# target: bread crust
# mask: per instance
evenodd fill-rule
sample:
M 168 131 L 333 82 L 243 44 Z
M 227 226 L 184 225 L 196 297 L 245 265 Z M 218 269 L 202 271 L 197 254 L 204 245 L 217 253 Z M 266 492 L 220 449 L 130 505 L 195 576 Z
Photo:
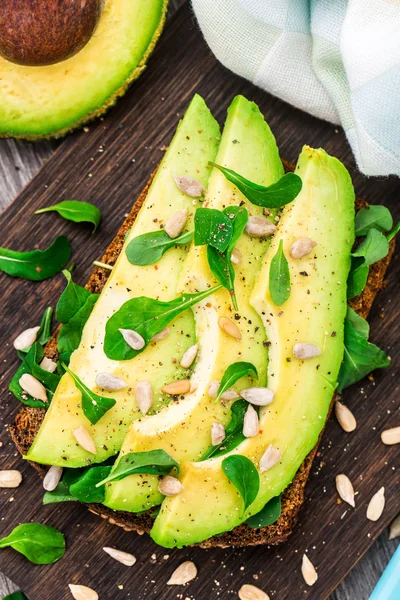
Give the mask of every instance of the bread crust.
M 318 447 L 319 441 L 299 468 L 292 482 L 283 493 L 281 515 L 275 523 L 266 527 L 255 529 L 243 524 L 220 536 L 211 538 L 197 545 L 204 548 L 217 547 L 239 547 L 265 544 L 276 545 L 286 541 L 296 525 L 299 513 L 304 501 L 305 488 Z M 22 455 L 26 454 L 34 439 L 44 418 L 45 410 L 37 408 L 23 407 L 9 426 L 10 434 L 16 447 Z M 370 267 L 367 284 L 361 294 L 348 303 L 363 318 L 367 317 L 377 293 L 383 287 L 385 275 L 395 248 L 395 243 L 392 239 L 389 253 L 385 258 Z M 139 534 L 150 531 L 154 519 L 150 515 L 151 511 L 138 515 L 131 513 L 112 510 L 100 504 L 87 504 L 89 511 L 128 531 L 135 531 Z M 131 227 L 144 201 L 155 174 L 154 172 L 123 223 L 118 232 L 101 259 L 103 263 L 113 266 L 121 252 L 126 234 Z M 111 271 L 97 266 L 92 273 L 85 287 L 93 293 L 100 293 Z M 57 358 L 57 330 L 45 348 L 45 355 L 53 359 Z M 42 477 L 45 475 L 47 468 L 36 463 L 31 463 L 39 472 Z M 356 199 L 356 210 L 368 205 L 363 201 Z M 286 171 L 294 170 L 293 166 L 283 161 Z M 330 412 L 339 394 L 335 393 L 332 399 Z

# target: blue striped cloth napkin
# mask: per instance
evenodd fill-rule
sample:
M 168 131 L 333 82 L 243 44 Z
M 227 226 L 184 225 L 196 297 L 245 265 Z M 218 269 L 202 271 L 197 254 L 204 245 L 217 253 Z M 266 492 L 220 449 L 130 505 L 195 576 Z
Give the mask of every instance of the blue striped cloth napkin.
M 192 0 L 192 5 L 205 39 L 216 56 L 225 66 L 262 88 L 301 109 L 330 122 L 342 125 L 353 150 L 359 169 L 367 175 L 400 175 L 400 0 Z

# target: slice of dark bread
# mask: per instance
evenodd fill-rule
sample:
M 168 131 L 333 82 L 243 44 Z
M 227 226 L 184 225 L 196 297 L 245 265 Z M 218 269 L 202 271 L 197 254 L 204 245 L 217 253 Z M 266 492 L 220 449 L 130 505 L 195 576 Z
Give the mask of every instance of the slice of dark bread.
M 300 509 L 304 501 L 305 487 L 318 446 L 318 443 L 304 461 L 297 472 L 295 478 L 282 495 L 282 511 L 278 520 L 272 525 L 255 530 L 244 524 L 220 536 L 211 538 L 198 545 L 205 547 L 225 547 L 267 544 L 274 545 L 285 541 L 292 531 L 296 523 Z M 46 412 L 42 409 L 23 407 L 9 428 L 12 439 L 22 455 L 26 454 L 36 435 Z M 367 317 L 378 291 L 383 287 L 384 277 L 394 251 L 394 239 L 390 245 L 390 252 L 385 258 L 370 267 L 368 281 L 362 294 L 349 302 L 352 307 L 361 317 Z M 114 511 L 100 504 L 91 504 L 87 506 L 91 512 L 128 531 L 135 531 L 140 534 L 151 530 L 153 519 L 148 513 L 137 515 L 133 513 Z M 126 233 L 132 225 L 140 208 L 143 203 L 152 180 L 154 173 L 141 193 L 117 234 L 100 261 L 113 266 L 122 248 Z M 96 267 L 89 279 L 85 287 L 94 293 L 100 293 L 110 273 L 107 269 Z M 45 348 L 45 355 L 57 360 L 57 330 Z M 43 477 L 48 467 L 32 463 Z M 356 209 L 361 208 L 367 204 L 357 198 Z M 294 170 L 292 166 L 284 162 L 285 169 L 289 171 Z M 331 409 L 338 395 L 335 394 L 332 400 Z

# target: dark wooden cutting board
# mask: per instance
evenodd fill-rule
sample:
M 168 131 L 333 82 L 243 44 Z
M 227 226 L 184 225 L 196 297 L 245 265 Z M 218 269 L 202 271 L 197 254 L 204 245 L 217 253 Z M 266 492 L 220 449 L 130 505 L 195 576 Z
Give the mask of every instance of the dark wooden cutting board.
M 62 275 L 37 284 L 0 275 L 2 302 L 1 329 L 1 468 L 19 468 L 23 473 L 23 483 L 18 489 L 0 491 L 0 536 L 4 535 L 19 523 L 32 520 L 49 523 L 66 533 L 68 548 L 64 557 L 57 565 L 37 567 L 12 550 L 0 550 L 0 570 L 13 579 L 34 600 L 58 600 L 70 598 L 67 583 L 81 583 L 97 590 L 102 600 L 237 598 L 237 591 L 244 582 L 256 584 L 278 600 L 324 600 L 359 559 L 400 509 L 398 449 L 380 443 L 380 431 L 398 424 L 396 380 L 397 363 L 388 371 L 375 373 L 374 382 L 367 380 L 346 391 L 345 398 L 357 417 L 358 427 L 353 434 L 345 434 L 333 418 L 328 423 L 307 489 L 307 499 L 297 528 L 288 543 L 276 548 L 265 547 L 218 550 L 189 549 L 169 551 L 158 547 L 146 536 L 141 537 L 105 523 L 81 506 L 70 503 L 41 507 L 42 486 L 34 470 L 19 457 L 9 439 L 6 426 L 20 407 L 6 389 L 18 362 L 10 342 L 20 330 L 36 324 L 45 306 L 55 303 L 64 285 Z M 104 120 L 91 125 L 88 132 L 80 132 L 67 138 L 31 183 L 0 218 L 1 245 L 21 250 L 48 246 L 57 234 L 64 233 L 72 240 L 76 280 L 83 284 L 89 276 L 92 261 L 100 256 L 117 231 L 122 220 L 160 158 L 194 92 L 202 95 L 222 125 L 227 107 L 234 96 L 240 93 L 257 102 L 273 129 L 283 156 L 294 163 L 303 144 L 324 148 L 345 163 L 353 176 L 357 194 L 372 203 L 385 203 L 400 218 L 399 179 L 369 180 L 356 171 L 351 151 L 341 130 L 296 110 L 228 72 L 212 57 L 186 4 L 169 23 L 146 72 Z M 372 339 L 395 357 L 394 345 L 399 333 L 395 302 L 400 287 L 400 263 L 395 259 L 390 269 L 388 286 L 381 292 L 371 315 Z M 52 214 L 33 216 L 34 209 L 70 198 L 93 201 L 102 209 L 104 217 L 100 231 L 92 236 L 88 227 L 70 224 Z M 168 588 L 165 583 L 176 566 L 186 559 L 194 560 L 199 570 L 198 578 L 186 588 Z M 342 471 L 350 477 L 358 493 L 356 510 L 338 502 L 334 476 Z M 377 524 L 367 521 L 365 514 L 369 498 L 384 484 L 386 491 L 386 509 Z M 319 580 L 313 588 L 307 588 L 300 573 L 301 557 L 306 550 L 318 570 Z M 139 562 L 130 569 L 105 556 L 102 546 L 112 546 L 135 554 Z

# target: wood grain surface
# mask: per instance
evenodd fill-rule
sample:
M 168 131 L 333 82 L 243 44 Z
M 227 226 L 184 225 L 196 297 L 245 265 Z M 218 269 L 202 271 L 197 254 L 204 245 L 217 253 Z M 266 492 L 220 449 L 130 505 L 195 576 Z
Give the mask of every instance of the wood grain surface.
M 67 534 L 68 550 L 63 560 L 53 566 L 36 567 L 11 550 L 0 551 L 0 569 L 25 591 L 32 600 L 59 600 L 69 598 L 67 583 L 80 583 L 97 589 L 101 599 L 176 599 L 235 598 L 241 585 L 246 582 L 257 584 L 278 600 L 307 598 L 321 600 L 327 597 L 399 510 L 398 477 L 398 448 L 382 446 L 379 434 L 384 428 L 398 424 L 396 380 L 397 366 L 375 375 L 375 381 L 367 381 L 346 391 L 345 397 L 359 421 L 359 428 L 352 434 L 345 434 L 333 419 L 328 424 L 307 490 L 307 498 L 298 527 L 289 542 L 281 547 L 214 550 L 191 549 L 166 551 L 155 546 L 149 538 L 136 536 L 104 523 L 80 506 L 71 504 L 41 507 L 42 488 L 36 474 L 30 466 L 22 463 L 10 442 L 5 426 L 18 410 L 17 402 L 6 390 L 17 363 L 10 342 L 20 330 L 37 322 L 46 304 L 54 304 L 64 284 L 61 276 L 38 284 L 12 279 L 0 274 L 3 303 L 1 329 L 2 450 L 0 468 L 20 468 L 25 479 L 18 490 L 3 490 L 0 494 L 1 510 L 0 535 L 4 535 L 20 522 L 35 520 L 54 525 Z M 367 180 L 356 171 L 350 150 L 342 132 L 286 105 L 230 73 L 218 64 L 204 43 L 186 5 L 171 21 L 151 61 L 151 67 L 104 121 L 91 125 L 88 132 L 74 134 L 65 140 L 33 181 L 0 218 L 1 245 L 27 250 L 37 243 L 44 248 L 61 231 L 71 239 L 77 264 L 74 278 L 83 284 L 91 270 L 91 262 L 98 257 L 116 232 L 123 217 L 157 163 L 193 93 L 201 93 L 221 123 L 230 100 L 239 92 L 259 103 L 275 134 L 283 156 L 294 162 L 303 143 L 323 147 L 346 163 L 353 177 L 357 194 L 372 203 L 384 202 L 399 216 L 398 198 L 400 189 L 398 179 Z M 395 298 L 399 291 L 399 263 L 394 261 L 386 289 L 381 293 L 371 316 L 372 339 L 394 356 L 399 327 L 396 318 Z M 99 233 L 92 237 L 89 228 L 68 223 L 51 214 L 32 217 L 35 208 L 72 197 L 95 202 L 103 209 L 104 221 Z M 187 558 L 195 561 L 199 570 L 199 577 L 186 588 L 167 588 L 166 583 L 174 567 Z M 340 471 L 350 476 L 358 493 L 356 510 L 338 503 L 333 480 Z M 387 503 L 383 517 L 376 523 L 367 522 L 365 512 L 370 497 L 382 485 L 386 486 Z M 123 567 L 104 554 L 102 547 L 107 545 L 135 553 L 139 562 L 132 568 Z M 313 588 L 307 588 L 300 574 L 301 556 L 305 550 L 319 571 L 319 580 Z M 339 597 L 363 600 L 368 596 L 344 593 Z

